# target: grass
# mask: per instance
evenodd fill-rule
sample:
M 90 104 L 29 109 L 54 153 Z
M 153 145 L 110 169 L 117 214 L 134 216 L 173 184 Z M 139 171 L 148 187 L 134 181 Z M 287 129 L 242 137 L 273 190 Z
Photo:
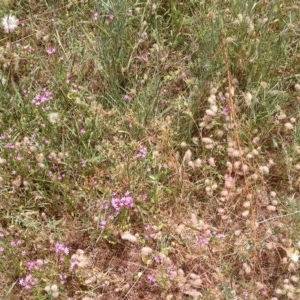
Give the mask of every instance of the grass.
M 19 18 L 19 26 L 6 33 L 3 23 L 0 34 L 0 94 L 0 210 L 0 296 L 4 299 L 243 299 L 298 299 L 300 294 L 299 275 L 300 228 L 299 209 L 300 167 L 299 122 L 300 79 L 299 74 L 299 5 L 292 1 L 169 1 L 165 0 L 105 1 L 3 1 L 0 10 L 1 19 L 10 14 Z

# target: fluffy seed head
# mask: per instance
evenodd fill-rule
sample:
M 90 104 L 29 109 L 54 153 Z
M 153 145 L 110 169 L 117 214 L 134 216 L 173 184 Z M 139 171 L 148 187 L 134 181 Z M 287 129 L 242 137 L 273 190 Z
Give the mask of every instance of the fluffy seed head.
M 50 123 L 55 124 L 59 122 L 60 121 L 60 117 L 59 113 L 56 112 L 52 112 L 51 114 L 50 112 L 48 116 Z
M 284 124 L 285 128 L 289 130 L 292 130 L 294 128 L 293 124 L 292 124 L 288 122 Z
M 242 216 L 245 218 L 249 216 L 250 211 L 248 210 L 246 210 L 242 212 Z
M 146 256 L 150 255 L 153 251 L 152 248 L 148 247 L 143 247 L 141 250 L 141 252 L 142 256 Z
M 251 105 L 253 96 L 252 95 L 251 93 L 247 92 L 244 96 L 246 105 L 249 107 Z
M 189 148 L 185 153 L 183 158 L 183 162 L 188 163 L 190 161 L 191 161 L 192 156 L 192 152 Z
M 17 28 L 19 24 L 19 20 L 14 16 L 9 14 L 4 16 L 1 21 L 1 24 L 3 28 L 5 33 L 8 33 L 13 31 Z
M 132 243 L 137 243 L 137 239 L 136 236 L 133 235 L 127 231 L 125 232 L 121 235 L 121 238 L 124 240 L 126 240 Z

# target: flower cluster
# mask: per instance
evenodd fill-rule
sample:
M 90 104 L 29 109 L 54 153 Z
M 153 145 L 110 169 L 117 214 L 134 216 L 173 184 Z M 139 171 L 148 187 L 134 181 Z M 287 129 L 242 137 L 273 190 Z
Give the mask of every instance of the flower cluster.
M 117 197 L 115 193 L 114 192 L 113 197 L 111 201 L 111 204 L 114 209 L 116 214 L 118 214 L 123 206 L 125 209 L 129 209 L 134 207 L 134 201 L 129 190 L 124 195 L 123 197 Z
M 41 92 L 41 93 L 36 94 L 36 95 L 33 99 L 31 103 L 35 105 L 36 106 L 40 106 L 40 105 L 53 99 L 53 94 L 46 88 L 44 88 Z
M 42 266 L 48 263 L 46 260 L 39 259 L 35 261 L 30 261 L 26 263 L 27 270 L 31 271 L 34 270 L 40 270 Z
M 69 248 L 60 243 L 56 243 L 55 248 L 55 249 L 56 254 L 60 255 L 58 256 L 69 255 Z
M 47 54 L 49 54 L 49 55 L 53 54 L 57 52 L 57 48 L 53 47 L 46 49 Z
M 144 146 L 140 146 L 139 151 L 136 155 L 136 158 L 145 158 L 147 154 L 147 148 Z
M 25 277 L 26 278 L 22 278 L 19 280 L 19 284 L 25 289 L 28 290 L 35 286 L 37 284 L 37 280 L 30 274 Z

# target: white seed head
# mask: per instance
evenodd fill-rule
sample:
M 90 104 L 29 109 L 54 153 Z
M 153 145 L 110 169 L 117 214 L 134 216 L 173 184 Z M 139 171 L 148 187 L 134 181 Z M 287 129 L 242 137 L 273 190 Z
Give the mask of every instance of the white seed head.
M 234 165 L 234 170 L 237 170 L 235 171 L 239 170 L 241 166 L 241 162 L 239 161 L 235 161 L 233 167 Z
M 269 167 L 267 166 L 260 166 L 259 169 L 262 174 L 267 175 L 269 174 Z
M 13 31 L 17 28 L 19 24 L 19 20 L 14 16 L 10 14 L 4 16 L 1 21 L 1 24 L 3 28 L 5 33 L 9 33 Z
M 224 135 L 224 131 L 221 130 L 217 130 L 216 135 L 216 136 L 220 138 Z
M 200 168 L 202 166 L 202 162 L 200 158 L 199 158 L 194 161 L 194 165 L 196 168 Z
M 34 152 L 38 150 L 37 149 L 35 146 L 30 146 L 29 149 L 30 152 Z
M 156 157 L 158 157 L 160 155 L 159 151 L 155 150 L 153 152 L 153 156 Z
M 214 183 L 211 187 L 213 191 L 217 190 L 218 186 L 217 183 Z
M 227 43 L 231 43 L 235 41 L 237 39 L 234 37 L 227 37 L 226 40 Z
M 248 153 L 246 156 L 246 158 L 250 160 L 251 159 L 253 158 L 253 154 L 252 153 Z
M 217 89 L 215 88 L 211 88 L 210 92 L 210 96 L 214 96 L 214 98 L 217 93 Z
M 255 28 L 253 23 L 249 23 L 251 24 L 248 24 L 248 27 L 247 31 L 248 35 L 253 35 L 254 31 Z
M 284 124 L 285 128 L 289 130 L 292 130 L 294 128 L 293 124 L 292 124 L 288 122 Z
M 215 95 L 211 95 L 208 97 L 208 101 L 211 105 L 215 105 L 216 103 L 216 96 Z
M 249 210 L 246 210 L 242 212 L 242 216 L 245 218 L 249 216 L 250 212 Z
M 214 148 L 214 144 L 208 144 L 204 146 L 206 147 L 205 148 L 209 150 L 210 150 Z
M 54 292 L 58 292 L 58 286 L 55 284 L 51 286 L 51 291 Z
M 294 87 L 297 92 L 300 92 L 300 84 L 297 83 L 297 85 L 296 83 Z
M 260 83 L 260 86 L 263 88 L 261 89 L 266 89 L 268 87 L 268 83 L 263 81 Z
M 247 173 L 249 170 L 249 166 L 245 164 L 243 164 L 241 168 L 241 170 L 245 173 Z
M 291 276 L 291 281 L 296 282 L 298 282 L 299 281 L 299 277 L 298 277 L 294 275 Z
M 275 288 L 275 293 L 278 295 L 283 295 L 284 293 L 284 291 L 278 288 L 276 290 Z
M 214 141 L 210 138 L 204 137 L 203 139 L 202 137 L 202 142 L 205 144 L 212 144 L 213 142 Z
M 181 142 L 180 146 L 182 147 L 180 148 L 186 148 L 187 147 L 187 143 L 185 142 Z
M 276 211 L 276 207 L 272 205 L 268 205 L 267 208 L 267 210 L 272 211 Z
M 223 208 L 218 208 L 217 211 L 219 214 L 223 214 L 225 211 L 225 209 Z
M 207 193 L 211 193 L 212 190 L 210 186 L 209 186 L 205 187 L 206 194 Z
M 247 92 L 244 96 L 246 105 L 249 107 L 251 105 L 253 96 L 252 95 L 251 93 Z
M 297 253 L 293 253 L 290 255 L 290 259 L 295 263 L 297 263 L 299 260 L 299 255 Z
M 60 114 L 56 112 L 50 112 L 48 116 L 50 123 L 55 124 L 59 122 L 60 120 Z
M 199 138 L 198 137 L 194 137 L 193 136 L 192 141 L 195 145 L 198 145 L 199 142 Z
M 211 156 L 208 160 L 208 162 L 211 167 L 215 167 L 216 166 L 215 161 L 216 160 L 212 157 Z
M 222 197 L 227 197 L 229 193 L 228 192 L 227 190 L 222 190 L 220 194 Z
M 217 114 L 210 109 L 208 109 L 204 112 L 206 112 L 206 115 L 213 117 Z
M 234 150 L 232 154 L 235 158 L 236 156 L 236 158 L 241 156 L 241 154 L 239 150 Z
M 125 232 L 121 235 L 121 238 L 124 240 L 126 240 L 132 243 L 136 243 L 137 241 L 137 240 L 136 236 L 133 235 L 127 231 Z
M 189 167 L 194 168 L 195 166 L 193 161 L 189 161 L 188 164 Z
M 249 201 L 247 201 L 243 203 L 243 207 L 245 208 L 249 208 L 251 206 L 251 202 Z
M 230 147 L 228 147 L 227 150 L 228 155 L 231 157 L 233 157 L 234 148 Z
M 278 120 L 282 120 L 286 118 L 287 117 L 285 113 L 281 112 L 277 117 Z
M 175 231 L 177 234 L 181 234 L 185 227 L 184 224 L 179 224 L 181 225 L 178 225 Z
M 251 272 L 251 268 L 247 263 L 243 263 L 243 268 L 246 274 L 250 274 Z
M 206 178 L 204 182 L 205 182 L 205 185 L 209 185 L 211 183 L 210 179 Z
M 36 155 L 36 158 L 37 162 L 42 163 L 43 163 L 44 159 L 44 154 L 42 153 L 40 153 Z
M 210 110 L 214 112 L 215 113 L 217 113 L 218 109 L 219 108 L 215 105 L 211 105 Z
M 150 255 L 153 251 L 153 249 L 149 247 L 143 247 L 141 250 L 141 252 L 142 256 L 146 256 Z
M 233 166 L 231 162 L 227 161 L 226 164 L 228 172 L 231 173 L 233 168 Z
M 50 292 L 51 290 L 50 286 L 47 286 L 43 289 L 47 292 Z
M 183 158 L 183 162 L 188 163 L 190 161 L 191 161 L 192 156 L 192 152 L 189 148 L 185 153 Z
M 17 188 L 21 186 L 22 182 L 22 179 L 20 175 L 18 175 L 15 180 L 14 179 L 11 183 L 13 187 L 17 187 Z
M 203 284 L 202 280 L 200 278 L 196 278 L 196 279 L 190 281 L 189 283 L 190 283 L 192 287 L 197 288 L 199 289 Z
M 84 250 L 81 249 L 77 249 L 76 254 L 80 256 L 83 256 L 84 254 Z

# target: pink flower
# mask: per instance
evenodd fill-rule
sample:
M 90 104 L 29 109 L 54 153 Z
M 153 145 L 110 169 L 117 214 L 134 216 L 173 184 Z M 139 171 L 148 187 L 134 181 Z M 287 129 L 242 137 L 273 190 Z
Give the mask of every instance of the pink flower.
M 152 284 L 156 282 L 155 276 L 152 274 L 148 274 L 150 275 L 146 275 L 148 276 L 146 277 L 148 281 Z
M 131 96 L 128 94 L 127 93 L 124 97 L 125 100 L 129 102 L 132 100 L 132 96 Z
M 93 21 L 97 21 L 99 18 L 99 13 L 97 12 L 95 12 L 93 16 Z
M 38 270 L 39 269 L 38 264 L 36 261 L 31 261 L 27 263 L 26 266 L 29 271 L 36 270 Z
M 22 278 L 19 280 L 19 284 L 25 289 L 28 290 L 30 289 L 37 284 L 37 280 L 34 278 L 33 278 L 31 274 L 30 274 L 25 277 L 26 278 Z
M 102 220 L 100 223 L 99 227 L 104 230 L 107 224 L 105 220 Z
M 64 253 L 62 254 L 68 255 L 69 253 L 69 248 L 60 243 L 56 243 L 55 248 L 55 252 L 58 254 Z
M 145 158 L 147 155 L 147 148 L 143 146 L 140 146 L 139 151 L 136 155 L 136 158 Z
M 115 17 L 113 16 L 115 15 L 110 14 L 107 16 L 110 21 L 113 21 Z
M 46 52 L 50 55 L 56 53 L 57 49 L 58 48 L 53 47 L 51 48 L 46 49 Z

